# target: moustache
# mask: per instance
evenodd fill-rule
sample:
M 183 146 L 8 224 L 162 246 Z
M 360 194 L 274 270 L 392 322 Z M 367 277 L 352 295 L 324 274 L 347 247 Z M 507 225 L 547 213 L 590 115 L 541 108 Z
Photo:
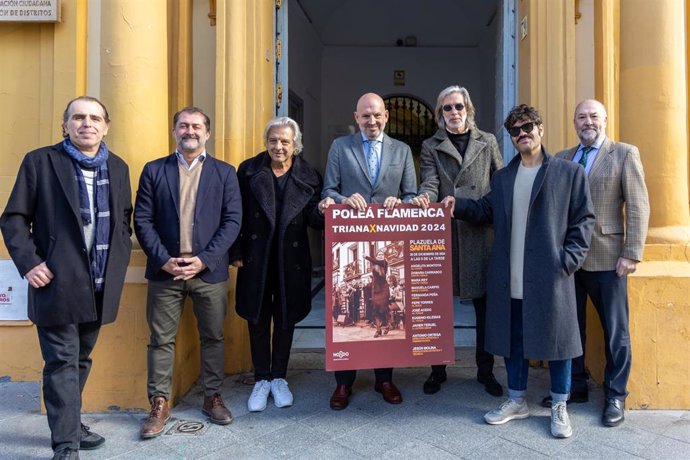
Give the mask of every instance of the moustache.
M 187 135 L 182 137 L 183 140 L 190 139 L 194 139 L 198 140 L 199 138 L 198 136 L 192 135 Z
M 532 139 L 532 136 L 530 135 L 523 135 L 518 138 L 517 142 L 519 142 L 524 139 Z

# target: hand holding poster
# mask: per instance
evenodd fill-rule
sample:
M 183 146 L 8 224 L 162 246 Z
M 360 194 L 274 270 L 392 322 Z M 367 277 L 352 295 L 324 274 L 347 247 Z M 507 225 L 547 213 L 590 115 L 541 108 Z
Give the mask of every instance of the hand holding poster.
M 455 362 L 453 321 L 450 213 L 438 204 L 432 204 L 426 209 L 403 204 L 390 211 L 378 204 L 372 204 L 364 211 L 358 211 L 344 205 L 332 205 L 326 213 L 326 370 L 339 370 L 415 366 Z

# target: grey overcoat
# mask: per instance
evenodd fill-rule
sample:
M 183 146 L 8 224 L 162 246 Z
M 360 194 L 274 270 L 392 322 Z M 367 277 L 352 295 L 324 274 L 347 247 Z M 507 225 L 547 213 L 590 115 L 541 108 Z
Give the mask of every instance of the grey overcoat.
M 503 167 L 503 159 L 494 136 L 475 128 L 470 130 L 470 136 L 464 158 L 459 153 L 448 137 L 446 129 L 440 129 L 430 138 L 423 142 L 420 161 L 421 184 L 419 188 L 419 194 L 428 193 L 431 202 L 441 201 L 445 196 L 458 196 L 474 199 L 481 198 L 491 190 L 491 179 L 495 171 Z M 453 252 L 454 292 L 462 298 L 477 298 L 485 296 L 489 256 L 494 236 L 492 225 L 474 225 L 465 221 L 453 220 Z
M 543 147 L 543 162 L 535 179 L 531 194 L 525 238 L 525 253 L 523 275 L 523 295 L 524 355 L 525 359 L 558 360 L 573 358 L 582 354 L 577 318 L 573 273 L 583 264 L 588 251 L 595 219 L 587 181 L 581 165 L 550 156 Z M 511 297 L 510 284 L 510 247 L 514 184 L 521 156 L 517 155 L 506 167 L 496 172 L 493 179 L 491 192 L 478 200 L 456 198 L 455 216 L 475 223 L 494 223 L 495 239 L 489 264 L 487 302 L 486 351 L 495 355 L 510 356 Z

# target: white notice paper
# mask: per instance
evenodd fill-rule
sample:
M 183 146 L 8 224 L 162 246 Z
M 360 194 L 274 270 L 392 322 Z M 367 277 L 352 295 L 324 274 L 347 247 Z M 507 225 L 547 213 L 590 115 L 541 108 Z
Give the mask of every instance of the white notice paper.
M 0 321 L 5 320 L 28 320 L 27 307 L 27 302 L 28 282 L 20 276 L 17 269 L 11 260 L 0 260 Z

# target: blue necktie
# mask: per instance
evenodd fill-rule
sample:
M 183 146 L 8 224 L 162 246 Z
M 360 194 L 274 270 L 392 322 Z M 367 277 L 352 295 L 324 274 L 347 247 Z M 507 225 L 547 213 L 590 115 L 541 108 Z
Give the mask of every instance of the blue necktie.
M 379 170 L 379 163 L 377 153 L 378 140 L 368 140 L 369 147 L 369 151 L 368 164 L 372 184 L 376 183 Z

